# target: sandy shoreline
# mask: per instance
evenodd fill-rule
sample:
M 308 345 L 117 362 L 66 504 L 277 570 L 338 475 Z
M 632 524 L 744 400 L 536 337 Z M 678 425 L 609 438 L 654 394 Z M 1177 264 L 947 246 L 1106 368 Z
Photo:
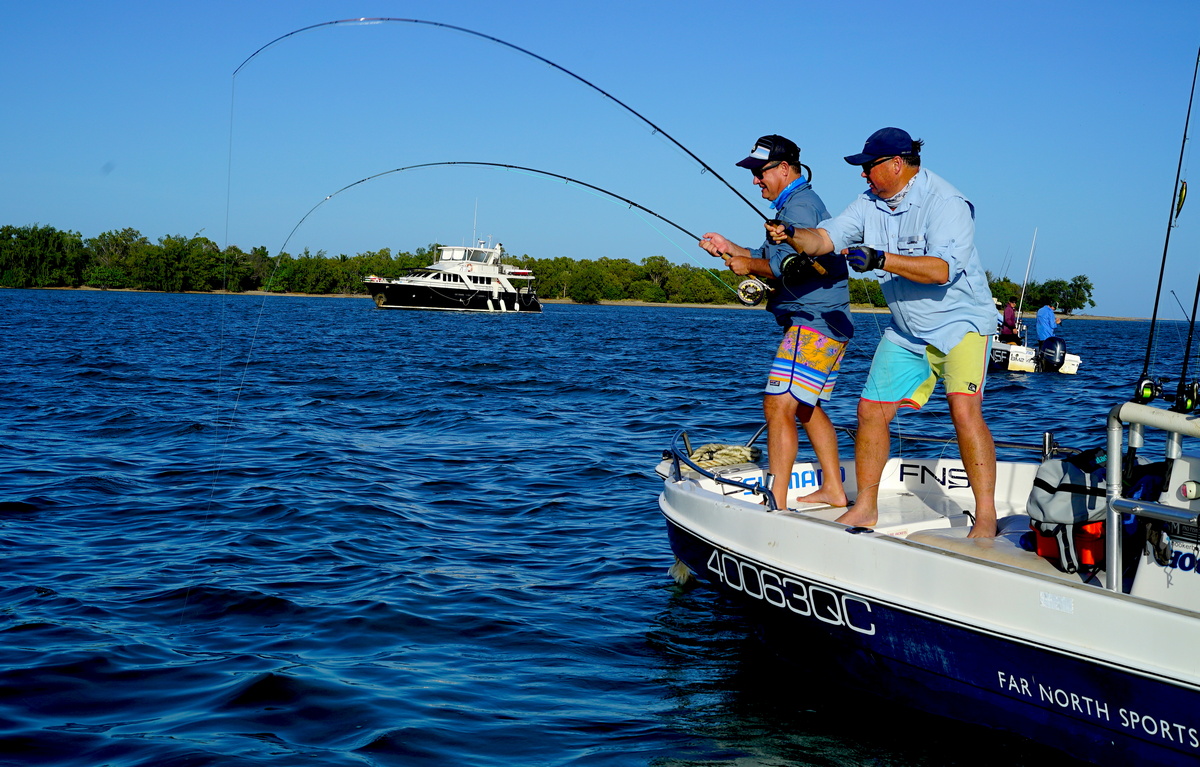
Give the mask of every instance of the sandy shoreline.
M 611 301 L 599 301 L 600 306 L 627 306 L 671 308 L 729 309 L 738 310 L 763 310 L 760 306 L 750 307 L 739 304 L 654 303 L 628 299 Z M 355 298 L 370 299 L 368 294 L 327 294 L 281 293 L 258 291 L 247 291 L 240 293 L 228 291 L 184 291 L 189 294 L 208 295 L 278 296 L 320 298 Z M 1080 315 L 1059 315 L 1062 320 L 1073 320 L 1145 321 L 1150 318 L 1120 317 L 1078 314 Z M 886 314 L 890 313 L 888 309 L 875 307 L 864 304 L 851 304 L 851 313 L 863 313 Z M 78 288 L 59 287 L 55 288 L 30 288 L 30 289 L 91 291 L 110 290 L 114 292 L 156 292 L 154 291 L 138 291 L 130 289 L 103 289 L 85 286 Z M 557 299 L 541 298 L 542 304 L 573 304 L 572 299 Z M 1035 312 L 1022 312 L 1022 318 L 1031 320 L 1035 318 Z
M 672 308 L 676 307 L 685 308 L 724 309 L 747 310 L 764 310 L 761 306 L 750 307 L 739 304 L 700 304 L 678 303 L 653 303 L 627 299 L 615 301 L 601 301 L 599 305 L 612 306 L 638 306 Z M 1147 320 L 1149 318 L 1121 317 L 1076 314 L 1078 315 L 1059 315 L 1062 320 L 1093 320 L 1136 321 Z M 889 314 L 889 309 L 863 304 L 851 304 L 851 313 L 858 313 Z M 541 299 L 543 304 L 570 304 L 574 302 L 569 299 L 546 299 Z M 1034 320 L 1037 312 L 1021 312 L 1021 318 L 1030 320 Z

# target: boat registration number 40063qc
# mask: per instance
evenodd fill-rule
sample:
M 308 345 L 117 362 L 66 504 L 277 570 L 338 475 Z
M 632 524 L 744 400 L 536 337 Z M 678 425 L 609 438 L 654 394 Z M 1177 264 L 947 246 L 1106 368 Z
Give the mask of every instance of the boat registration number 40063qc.
M 870 620 L 871 604 L 866 600 L 761 566 L 753 562 L 740 559 L 728 552 L 714 548 L 705 566 L 713 579 L 729 589 L 772 606 L 786 609 L 799 616 L 805 616 L 834 626 L 845 626 L 860 633 L 871 635 L 876 633 L 875 624 Z

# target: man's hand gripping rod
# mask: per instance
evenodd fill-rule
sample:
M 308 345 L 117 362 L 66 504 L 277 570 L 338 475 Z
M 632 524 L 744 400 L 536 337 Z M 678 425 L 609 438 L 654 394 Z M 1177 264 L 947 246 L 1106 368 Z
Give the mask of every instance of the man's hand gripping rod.
M 819 275 L 827 275 L 827 270 L 818 263 L 815 257 L 802 252 L 798 252 L 792 256 L 785 256 L 781 264 L 781 277 L 787 272 L 796 270 L 806 266 L 811 266 Z M 765 222 L 765 226 L 783 227 L 785 235 L 790 238 L 795 232 L 795 227 L 778 219 L 770 219 Z

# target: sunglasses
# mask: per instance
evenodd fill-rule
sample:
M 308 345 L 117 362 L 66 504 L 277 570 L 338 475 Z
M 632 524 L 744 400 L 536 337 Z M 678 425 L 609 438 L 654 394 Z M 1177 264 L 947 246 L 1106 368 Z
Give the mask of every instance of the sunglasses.
M 782 163 L 779 161 L 775 161 L 777 162 L 769 163 L 757 169 L 752 171 L 753 176 L 757 179 L 761 180 L 765 172 L 778 166 Z
M 868 176 L 873 168 L 893 158 L 893 156 L 888 157 L 884 157 L 878 158 L 868 163 L 862 165 L 862 172 Z

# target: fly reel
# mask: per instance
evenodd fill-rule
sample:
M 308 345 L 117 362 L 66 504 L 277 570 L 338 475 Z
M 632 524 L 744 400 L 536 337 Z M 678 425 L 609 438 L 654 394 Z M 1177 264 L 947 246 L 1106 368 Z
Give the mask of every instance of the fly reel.
M 750 306 L 757 306 L 763 301 L 769 289 L 768 286 L 758 279 L 752 278 L 743 281 L 739 284 L 736 292 L 738 299 L 743 305 Z

